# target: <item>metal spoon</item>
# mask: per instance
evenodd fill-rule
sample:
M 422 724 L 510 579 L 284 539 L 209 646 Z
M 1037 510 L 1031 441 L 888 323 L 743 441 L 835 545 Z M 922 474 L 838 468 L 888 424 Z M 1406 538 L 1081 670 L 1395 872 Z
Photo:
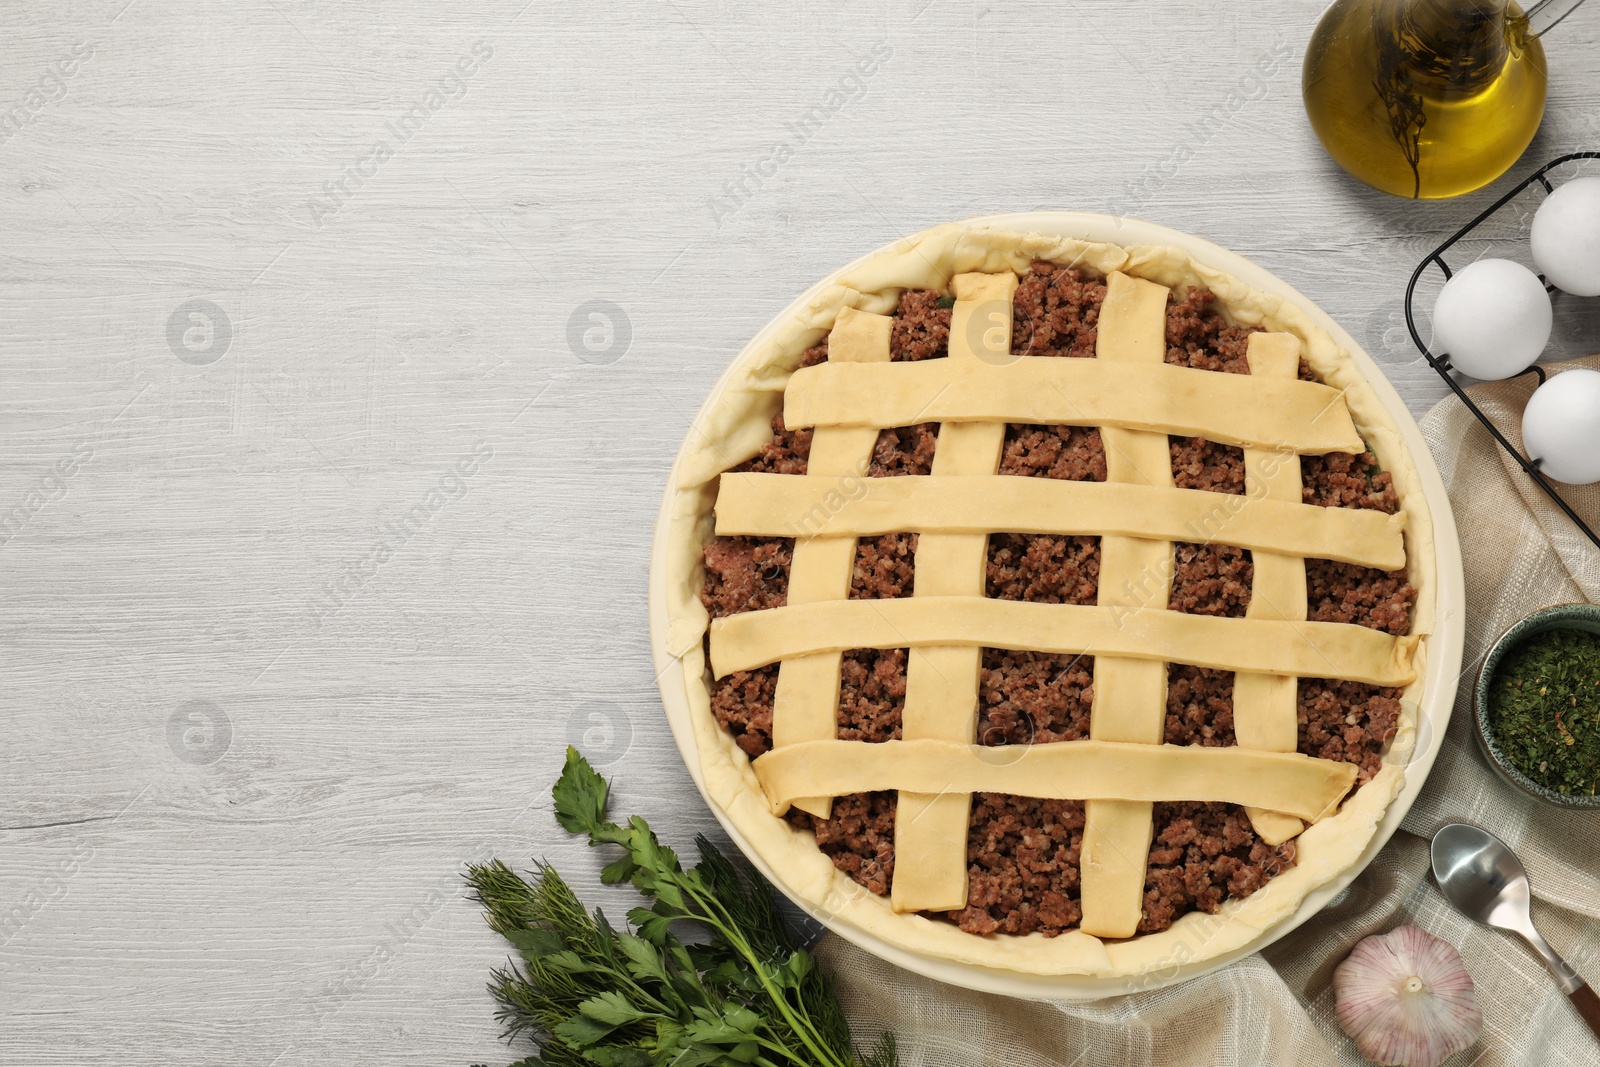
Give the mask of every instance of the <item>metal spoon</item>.
M 1529 883 L 1525 869 L 1510 848 L 1489 832 L 1471 824 L 1454 823 L 1443 826 L 1431 839 L 1432 870 L 1443 894 L 1465 915 L 1478 922 L 1518 934 L 1536 951 L 1596 1036 L 1600 1038 L 1600 998 L 1538 933 L 1531 920 Z

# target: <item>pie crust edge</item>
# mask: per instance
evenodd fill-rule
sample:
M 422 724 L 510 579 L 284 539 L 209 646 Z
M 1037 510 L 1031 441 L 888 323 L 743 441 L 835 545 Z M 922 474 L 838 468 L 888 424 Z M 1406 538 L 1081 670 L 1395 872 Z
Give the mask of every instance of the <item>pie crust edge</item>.
M 681 448 L 672 483 L 664 549 L 667 652 L 680 662 L 705 792 L 788 890 L 833 920 L 907 951 L 964 964 L 1029 974 L 1134 977 L 1210 959 L 1241 949 L 1296 910 L 1308 894 L 1358 863 L 1391 800 L 1404 788 L 1406 766 L 1415 744 L 1426 665 L 1426 636 L 1415 651 L 1416 680 L 1402 693 L 1399 727 L 1380 772 L 1343 804 L 1338 814 L 1316 823 L 1297 837 L 1297 863 L 1248 897 L 1227 899 L 1216 913 L 1188 912 L 1165 931 L 1109 942 L 1073 929 L 1056 937 L 970 934 L 949 923 L 900 912 L 837 869 L 808 833 L 773 815 L 746 755 L 714 719 L 703 642 L 710 618 L 698 596 L 703 574 L 701 548 L 711 537 L 717 475 L 756 454 L 771 437 L 770 420 L 781 408 L 785 385 L 804 351 L 824 338 L 843 306 L 889 315 L 905 288 L 947 289 L 952 275 L 965 272 L 1026 271 L 1034 259 L 1087 268 L 1102 275 L 1118 270 L 1183 292 L 1207 287 L 1231 321 L 1299 336 L 1305 358 L 1323 382 L 1342 389 L 1355 424 L 1392 478 L 1404 517 L 1408 580 L 1417 591 L 1411 634 L 1428 635 L 1435 622 L 1434 532 L 1419 473 L 1390 413 L 1345 350 L 1303 310 L 1284 298 L 1262 292 L 1170 245 L 1119 245 L 961 224 L 946 224 L 909 237 L 858 262 L 762 335 L 740 356 L 698 414 Z

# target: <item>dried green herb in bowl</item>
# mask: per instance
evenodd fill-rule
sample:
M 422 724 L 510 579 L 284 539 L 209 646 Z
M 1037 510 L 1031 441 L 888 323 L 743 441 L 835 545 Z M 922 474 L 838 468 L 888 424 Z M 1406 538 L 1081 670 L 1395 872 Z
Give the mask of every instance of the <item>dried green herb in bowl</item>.
M 1505 655 L 1494 674 L 1490 691 L 1489 723 L 1500 751 L 1518 770 L 1537 784 L 1563 795 L 1595 795 L 1600 777 L 1600 634 L 1574 629 L 1550 629 L 1529 636 Z
M 1492 769 L 1508 784 L 1553 806 L 1571 810 L 1600 811 L 1600 665 L 1600 604 L 1575 603 L 1542 608 L 1518 621 L 1490 646 L 1483 660 L 1474 689 L 1474 717 L 1478 742 Z

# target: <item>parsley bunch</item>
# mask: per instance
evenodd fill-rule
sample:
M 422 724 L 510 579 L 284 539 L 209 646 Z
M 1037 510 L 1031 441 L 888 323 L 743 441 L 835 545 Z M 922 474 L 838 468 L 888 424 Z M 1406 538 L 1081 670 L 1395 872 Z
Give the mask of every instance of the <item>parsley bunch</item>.
M 529 882 L 498 861 L 470 867 L 468 879 L 486 909 L 488 923 L 518 949 L 523 961 L 495 971 L 490 985 L 509 1039 L 527 1031 L 541 1041 L 540 1052 L 513 1065 L 597 1065 L 601 1067 L 744 1065 L 766 1067 L 898 1067 L 893 1037 L 886 1034 L 869 1055 L 858 1055 L 830 982 L 792 941 L 765 885 L 749 868 L 722 855 L 706 838 L 696 838 L 702 861 L 688 870 L 638 816 L 621 826 L 606 818 L 608 784 L 571 748 L 553 792 L 557 820 L 571 833 L 588 835 L 591 846 L 620 845 L 624 853 L 602 871 L 603 883 L 631 882 L 651 904 L 629 911 L 631 930 L 613 928 L 598 909 L 591 915 L 554 868 L 539 864 Z M 709 936 L 703 943 L 685 944 L 672 930 L 680 920 L 698 924 Z

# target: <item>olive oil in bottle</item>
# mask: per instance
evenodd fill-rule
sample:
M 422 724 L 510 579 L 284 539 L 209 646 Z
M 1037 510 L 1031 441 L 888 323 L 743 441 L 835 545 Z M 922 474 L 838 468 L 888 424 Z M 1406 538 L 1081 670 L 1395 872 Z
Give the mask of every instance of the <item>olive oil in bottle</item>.
M 1337 0 L 1324 14 L 1308 46 L 1303 75 L 1304 102 L 1313 128 L 1330 155 L 1353 176 L 1385 192 L 1412 198 L 1445 198 L 1476 190 L 1500 176 L 1521 156 L 1538 129 L 1544 110 L 1547 76 L 1544 52 L 1538 34 L 1576 7 L 1576 0 L 1543 0 L 1526 13 L 1511 0 Z

